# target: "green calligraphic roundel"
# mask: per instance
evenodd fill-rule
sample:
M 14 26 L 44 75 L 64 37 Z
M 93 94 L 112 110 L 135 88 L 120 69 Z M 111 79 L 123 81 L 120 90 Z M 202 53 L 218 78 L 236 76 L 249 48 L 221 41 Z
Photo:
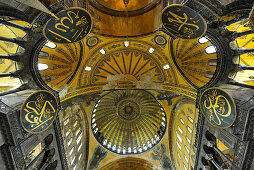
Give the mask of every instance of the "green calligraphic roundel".
M 205 33 L 207 28 L 206 23 L 202 16 L 200 14 L 188 7 L 183 5 L 171 5 L 169 6 L 163 10 L 161 17 L 162 23 L 164 28 L 173 36 L 177 38 L 188 39 L 195 39 L 201 37 Z
M 53 122 L 57 114 L 58 108 L 58 103 L 56 98 L 51 92 L 43 90 L 36 92 L 29 96 L 23 104 L 22 107 L 20 111 L 20 120 L 23 127 L 27 132 L 32 133 L 39 133 L 49 128 Z
M 221 128 L 225 128 L 229 127 L 234 123 L 236 116 L 236 107 L 234 101 L 231 97 L 231 96 L 221 89 L 215 88 L 207 88 L 202 94 L 200 98 L 200 108 L 202 112 L 205 117 L 209 122 L 211 124 L 216 127 Z
M 92 26 L 92 20 L 90 15 L 85 9 L 81 8 L 73 7 L 74 8 L 69 8 L 62 11 L 56 14 L 56 16 L 60 19 L 52 18 L 48 21 L 44 27 L 43 32 L 44 35 L 49 41 L 57 43 L 70 43 L 77 42 L 83 39 L 86 35 L 90 33 Z

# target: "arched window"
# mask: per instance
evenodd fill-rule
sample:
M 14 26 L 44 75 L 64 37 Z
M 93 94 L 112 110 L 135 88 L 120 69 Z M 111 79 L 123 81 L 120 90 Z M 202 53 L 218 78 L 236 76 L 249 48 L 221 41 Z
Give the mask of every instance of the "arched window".
M 179 169 L 186 169 L 186 170 L 193 166 L 195 160 L 191 159 L 191 155 L 195 154 L 195 152 L 192 147 L 194 143 L 195 139 L 195 124 L 197 121 L 198 111 L 196 110 L 195 103 L 194 101 L 188 99 L 184 99 L 179 101 L 176 105 L 173 127 L 173 130 L 174 134 L 172 133 L 173 142 L 173 151 L 174 159 L 180 164 L 176 164 L 176 168 Z
M 3 92 L 11 89 L 18 88 L 23 83 L 18 79 L 20 78 L 14 78 L 14 72 L 20 69 L 16 62 L 19 57 L 17 56 L 26 50 L 22 47 L 21 47 L 19 43 L 15 43 L 14 44 L 13 39 L 19 38 L 22 39 L 27 33 L 23 30 L 26 26 L 30 26 L 30 24 L 24 21 L 14 18 L 15 17 L 0 16 L 0 22 L 1 20 L 0 29 L 0 76 L 0 92 Z
M 203 38 L 202 36 L 199 40 L 198 39 L 199 43 L 203 44 L 209 41 L 209 40 L 205 35 Z
M 86 127 L 83 113 L 81 109 L 78 105 L 71 105 L 61 110 L 59 114 L 60 122 L 63 136 L 65 147 L 68 163 L 69 168 L 72 169 L 81 169 L 86 166 L 85 161 L 81 161 L 79 160 L 84 159 L 84 156 L 88 154 L 86 153 L 88 152 L 84 146 L 86 145 L 86 135 L 88 135 L 85 128 Z
M 205 52 L 208 54 L 211 54 L 216 53 L 217 49 L 216 51 L 216 46 L 212 45 L 210 46 L 209 46 L 205 48 Z

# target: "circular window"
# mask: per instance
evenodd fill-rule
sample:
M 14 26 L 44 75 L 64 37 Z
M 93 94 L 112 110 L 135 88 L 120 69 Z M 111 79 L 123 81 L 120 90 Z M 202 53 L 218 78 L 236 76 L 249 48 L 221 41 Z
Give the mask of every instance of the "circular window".
M 162 138 L 166 130 L 166 114 L 162 106 L 155 98 L 152 94 L 144 90 L 116 90 L 108 93 L 98 100 L 94 106 L 92 113 L 91 125 L 92 131 L 95 137 L 99 143 L 109 150 L 115 153 L 120 154 L 138 154 L 144 152 L 148 150 L 158 143 Z

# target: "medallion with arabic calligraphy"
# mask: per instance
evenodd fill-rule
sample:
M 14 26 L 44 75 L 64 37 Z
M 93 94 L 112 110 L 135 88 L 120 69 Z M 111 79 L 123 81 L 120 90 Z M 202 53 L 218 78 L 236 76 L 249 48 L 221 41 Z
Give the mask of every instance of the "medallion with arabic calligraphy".
M 236 107 L 234 101 L 231 96 L 221 89 L 212 87 L 214 88 L 209 88 L 205 90 L 202 94 L 200 98 L 200 108 L 203 114 L 208 121 L 214 126 L 220 128 L 225 128 L 229 127 L 234 123 L 236 116 Z
M 176 38 L 189 39 L 195 39 L 201 37 L 205 33 L 207 28 L 206 23 L 202 16 L 195 11 L 188 7 L 183 5 L 171 5 L 169 6 L 163 10 L 161 17 L 162 22 L 163 26 L 170 34 Z
M 81 8 L 73 7 L 74 8 L 69 8 L 62 11 L 56 14 L 56 15 L 59 19 L 57 20 L 56 18 L 52 18 L 48 21 L 44 27 L 43 32 L 44 36 L 50 41 L 57 43 L 70 43 L 77 42 L 83 39 L 86 35 L 90 33 L 92 26 L 92 20 L 90 14 L 85 10 Z
M 49 128 L 53 122 L 57 114 L 58 108 L 58 103 L 56 97 L 50 92 L 45 90 L 41 90 L 36 92 L 29 96 L 23 104 L 20 113 L 20 120 L 23 127 L 27 132 L 32 133 L 39 133 Z

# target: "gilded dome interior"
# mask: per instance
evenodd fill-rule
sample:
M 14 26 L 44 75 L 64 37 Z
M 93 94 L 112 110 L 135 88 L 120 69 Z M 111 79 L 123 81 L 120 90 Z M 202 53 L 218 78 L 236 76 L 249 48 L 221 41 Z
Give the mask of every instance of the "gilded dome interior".
M 122 90 L 118 91 L 113 91 L 106 94 L 95 103 L 92 113 L 91 121 L 92 131 L 96 139 L 100 143 L 106 148 L 116 153 L 125 155 L 126 154 L 136 154 L 144 152 L 148 150 L 154 146 L 160 141 L 164 134 L 166 130 L 166 114 L 163 108 L 159 102 L 155 98 L 152 94 L 146 91 L 142 90 Z

